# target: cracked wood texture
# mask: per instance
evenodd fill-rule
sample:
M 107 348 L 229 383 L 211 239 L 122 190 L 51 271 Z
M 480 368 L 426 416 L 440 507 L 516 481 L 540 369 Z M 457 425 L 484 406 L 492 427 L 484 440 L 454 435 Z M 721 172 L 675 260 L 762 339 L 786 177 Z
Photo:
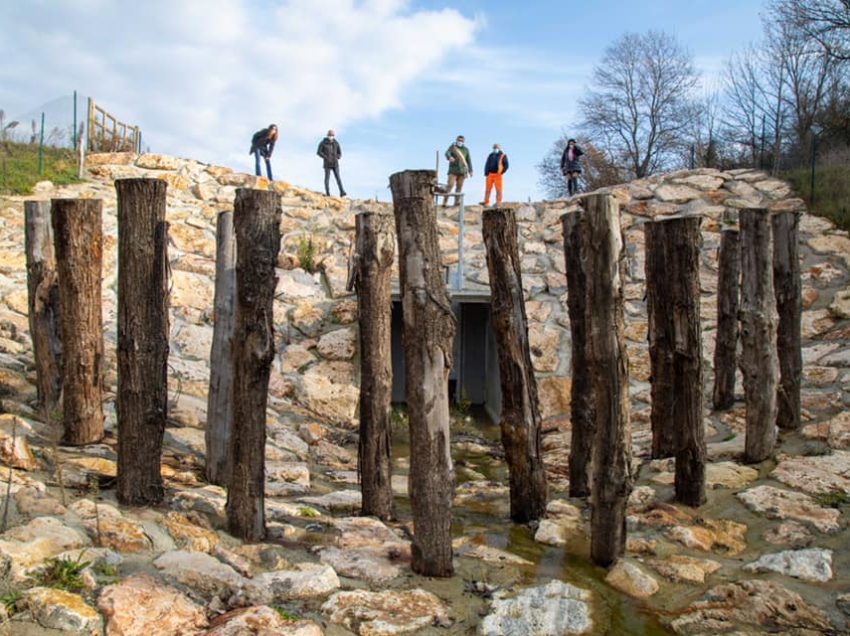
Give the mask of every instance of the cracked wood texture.
M 412 570 L 426 576 L 448 577 L 453 574 L 451 534 L 454 473 L 450 450 L 450 426 L 448 392 L 448 377 L 452 362 L 452 349 L 456 325 L 443 279 L 433 196 L 436 175 L 433 170 L 395 172 L 390 178 L 399 250 L 399 267 L 403 317 L 403 338 L 406 374 L 406 398 L 409 414 L 410 448 L 409 492 L 415 528 L 412 544 Z
M 229 532 L 236 537 L 249 541 L 260 541 L 265 535 L 264 498 L 265 473 L 266 411 L 270 369 L 274 354 L 273 300 L 277 281 L 275 270 L 281 241 L 280 226 L 282 212 L 279 194 L 271 191 L 238 188 L 234 208 L 234 223 L 237 245 L 235 310 L 232 347 L 231 440 L 229 451 L 230 478 L 226 506 Z
M 59 283 L 59 295 L 61 338 L 63 348 L 62 399 L 64 430 L 63 443 L 69 445 L 83 445 L 98 442 L 103 438 L 103 358 L 104 352 L 101 293 L 103 249 L 102 218 L 102 201 L 98 199 L 53 199 L 51 207 L 53 236 Z
M 778 316 L 777 344 L 780 375 L 780 380 L 777 398 L 777 424 L 780 429 L 795 430 L 801 427 L 801 393 L 802 365 L 801 340 L 801 316 L 802 306 L 799 252 L 799 234 L 798 229 L 800 214 L 796 212 L 780 212 L 771 217 L 774 241 L 774 252 L 773 273 Z
M 119 502 L 126 505 L 150 505 L 160 502 L 165 494 L 161 474 L 161 454 L 167 414 L 167 368 L 169 349 L 169 307 L 166 205 L 166 183 L 160 179 L 116 179 L 118 230 L 118 343 L 117 360 L 118 370 L 117 411 L 118 420 L 117 497 Z
M 741 308 L 739 314 L 742 343 L 742 353 L 740 363 L 743 378 L 746 406 L 745 462 L 758 463 L 773 455 L 776 439 L 777 387 L 778 373 L 777 350 L 777 320 L 773 278 L 773 256 L 771 220 L 769 211 L 764 209 L 743 209 L 740 213 L 740 230 L 742 285 Z
M 737 225 L 722 227 L 721 233 L 718 262 L 717 320 L 716 339 L 714 358 L 714 374 L 713 405 L 716 410 L 727 410 L 734 405 L 737 362 L 739 294 L 740 290 L 740 264 L 739 233 Z
M 25 213 L 25 245 L 27 274 L 29 326 L 32 341 L 37 380 L 36 384 L 39 407 L 44 410 L 47 420 L 59 406 L 62 385 L 61 364 L 61 344 L 59 314 L 59 287 L 52 238 L 49 201 L 26 201 L 24 205 Z
M 390 414 L 392 391 L 391 332 L 392 301 L 390 284 L 395 251 L 395 236 L 392 215 L 365 212 L 356 215 L 356 244 L 354 286 L 357 291 L 361 361 L 360 404 L 360 425 L 358 443 L 358 468 L 362 497 L 361 514 L 387 520 L 393 515 L 393 494 L 391 484 L 391 437 Z
M 524 303 L 520 260 L 517 239 L 517 226 L 514 211 L 508 207 L 484 210 L 482 231 L 485 245 L 491 292 L 491 317 L 498 347 L 502 400 L 502 408 L 500 424 L 501 436 L 509 471 L 511 519 L 518 523 L 526 523 L 544 517 L 547 503 L 547 485 L 541 447 L 541 420 L 536 379 L 531 358 L 528 334 L 528 322 Z
M 578 211 L 565 214 L 561 217 L 568 291 L 567 301 L 571 336 L 571 386 L 570 405 L 571 439 L 569 462 L 569 493 L 571 497 L 587 497 L 590 493 L 590 475 L 595 415 L 593 408 L 592 381 L 587 361 L 587 327 L 585 320 L 587 287 L 585 269 L 581 257 L 581 244 L 584 219 L 584 212 Z
M 587 295 L 586 320 L 588 332 L 587 355 L 592 378 L 596 417 L 592 467 L 591 559 L 595 565 L 608 567 L 624 555 L 626 536 L 626 504 L 632 489 L 628 360 L 624 337 L 624 309 L 625 251 L 620 222 L 619 205 L 613 195 L 597 194 L 582 198 L 586 218 L 582 239 L 582 258 L 586 265 Z

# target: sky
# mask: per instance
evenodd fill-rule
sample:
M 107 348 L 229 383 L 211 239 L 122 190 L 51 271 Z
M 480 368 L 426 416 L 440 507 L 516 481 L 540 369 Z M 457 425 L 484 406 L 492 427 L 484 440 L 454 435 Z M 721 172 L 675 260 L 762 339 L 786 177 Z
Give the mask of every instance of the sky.
M 587 2 L 494 0 L 145 0 L 0 0 L 0 102 L 0 106 L 10 117 L 37 112 L 52 101 L 72 121 L 70 94 L 88 95 L 121 120 L 138 125 L 150 150 L 251 172 L 254 160 L 248 153 L 252 132 L 276 122 L 281 132 L 272 161 L 275 178 L 315 190 L 323 190 L 323 170 L 315 149 L 328 129 L 333 128 L 342 147 L 341 176 L 349 196 L 389 201 L 388 176 L 403 169 L 433 168 L 439 150 L 441 181 L 445 181 L 444 151 L 459 133 L 465 135 L 475 173 L 464 188 L 469 203 L 482 200 L 483 164 L 493 143 L 499 142 L 511 161 L 505 178 L 506 201 L 542 200 L 536 166 L 562 132 L 572 134 L 580 118 L 577 104 L 607 46 L 624 33 L 663 30 L 676 36 L 690 51 L 708 83 L 716 82 L 725 58 L 760 37 L 763 0 L 591 0 Z

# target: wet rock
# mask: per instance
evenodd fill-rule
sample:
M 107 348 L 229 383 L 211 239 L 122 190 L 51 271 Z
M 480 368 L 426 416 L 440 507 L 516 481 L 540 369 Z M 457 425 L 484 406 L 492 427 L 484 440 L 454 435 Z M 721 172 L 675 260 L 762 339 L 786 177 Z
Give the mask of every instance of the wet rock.
M 623 593 L 636 598 L 647 598 L 657 593 L 659 586 L 656 580 L 632 561 L 625 559 L 620 559 L 610 570 L 604 580 L 614 588 Z
M 657 559 L 652 560 L 648 563 L 662 576 L 675 583 L 683 583 L 704 584 L 706 576 L 715 572 L 721 568 L 721 564 L 716 561 L 705 559 L 700 559 L 683 555 L 672 555 L 663 560 Z
M 98 607 L 106 619 L 106 633 L 111 635 L 130 636 L 150 636 L 154 634 L 162 636 L 201 636 L 208 624 L 204 609 L 177 590 L 161 583 L 147 575 L 136 575 L 104 588 L 98 598 Z
M 774 572 L 809 581 L 822 582 L 828 581 L 833 577 L 832 566 L 832 550 L 810 548 L 799 550 L 792 550 L 761 556 L 757 561 L 743 566 L 743 570 L 757 573 Z
M 32 432 L 31 427 L 21 418 L 12 414 L 1 414 L 0 419 L 0 462 L 7 466 L 28 471 L 34 470 L 38 467 L 38 463 L 34 457 L 26 438 L 27 434 Z
M 710 488 L 723 488 L 734 489 L 742 487 L 758 478 L 758 470 L 732 462 L 727 461 L 706 463 L 706 485 Z M 653 482 L 670 485 L 674 484 L 674 472 L 671 470 L 660 473 L 652 478 Z
M 509 552 L 485 544 L 486 538 L 482 536 L 464 536 L 453 540 L 453 548 L 457 556 L 462 557 L 469 557 L 493 563 L 518 566 L 533 566 L 532 562 Z
M 447 607 L 433 594 L 420 589 L 404 591 L 392 591 L 372 592 L 361 590 L 338 592 L 322 605 L 322 610 L 329 618 L 331 622 L 342 625 L 362 636 L 388 636 L 396 634 L 415 633 L 436 623 L 440 624 L 448 622 Z
M 844 594 L 839 596 L 836 600 L 836 605 L 846 616 L 850 617 L 850 594 Z
M 493 600 L 490 613 L 481 622 L 478 632 L 485 636 L 509 635 L 514 636 L 533 636 L 577 634 L 591 634 L 593 626 L 590 607 L 591 594 L 587 591 L 559 581 L 552 581 L 545 585 L 524 589 L 511 598 L 501 597 Z
M 242 592 L 246 585 L 246 580 L 231 567 L 223 563 L 214 557 L 202 552 L 191 552 L 179 550 L 165 553 L 153 561 L 153 566 L 162 571 L 166 579 L 184 586 L 207 600 L 216 597 L 225 600 L 231 596 Z
M 296 565 L 294 569 L 276 571 L 259 574 L 252 579 L 249 595 L 257 604 L 265 604 L 284 601 L 326 597 L 340 587 L 340 582 L 336 573 L 332 567 L 321 564 L 303 563 Z
M 45 560 L 68 550 L 89 546 L 92 542 L 82 531 L 68 526 L 55 517 L 39 517 L 22 526 L 15 527 L 0 536 L 0 559 L 3 563 L 3 569 L 9 568 L 13 580 L 23 580 L 31 570 L 37 567 Z
M 684 526 L 676 526 L 668 530 L 666 534 L 671 539 L 676 541 L 689 548 L 707 551 L 713 551 L 730 555 L 738 554 L 746 548 L 745 538 L 747 527 L 743 524 L 729 520 L 717 519 L 702 519 L 700 525 Z
M 195 513 L 182 513 L 173 511 L 166 514 L 161 523 L 175 541 L 176 545 L 182 549 L 193 551 L 209 553 L 215 548 L 219 541 L 217 533 L 198 522 L 203 518 Z
M 339 575 L 374 582 L 380 582 L 395 578 L 401 574 L 401 566 L 388 557 L 387 550 L 373 547 L 345 548 L 328 547 L 322 550 L 320 557 L 321 562 L 331 566 Z
M 807 526 L 795 521 L 786 521 L 764 532 L 762 536 L 769 543 L 773 545 L 785 546 L 794 549 L 798 549 L 807 547 L 813 542 L 813 535 Z
M 821 507 L 810 497 L 802 493 L 780 489 L 770 486 L 762 485 L 737 494 L 738 498 L 750 509 L 772 519 L 793 519 L 809 523 L 822 532 L 833 532 L 839 530 L 840 511 Z
M 810 494 L 826 494 L 837 491 L 850 492 L 850 451 L 843 451 L 837 450 L 827 455 L 819 456 L 789 457 L 782 457 L 776 467 L 772 472 L 770 476 L 781 482 Z
M 850 448 L 850 412 L 845 411 L 825 421 L 807 425 L 801 431 L 804 436 L 810 439 L 816 439 L 825 440 L 831 448 L 838 449 L 846 449 Z
M 549 545 L 561 546 L 565 545 L 569 536 L 583 528 L 583 524 L 581 512 L 577 507 L 563 500 L 552 500 L 547 506 L 547 517 L 541 520 L 534 535 L 535 541 Z
M 252 606 L 233 610 L 215 618 L 210 624 L 210 629 L 203 636 L 322 636 L 324 631 L 314 622 L 307 620 L 287 620 L 276 610 L 267 606 Z
M 24 592 L 21 601 L 17 604 L 20 609 L 28 611 L 34 621 L 45 628 L 78 634 L 86 634 L 97 635 L 101 634 L 102 620 L 100 614 L 79 595 L 62 590 L 44 587 L 34 587 Z

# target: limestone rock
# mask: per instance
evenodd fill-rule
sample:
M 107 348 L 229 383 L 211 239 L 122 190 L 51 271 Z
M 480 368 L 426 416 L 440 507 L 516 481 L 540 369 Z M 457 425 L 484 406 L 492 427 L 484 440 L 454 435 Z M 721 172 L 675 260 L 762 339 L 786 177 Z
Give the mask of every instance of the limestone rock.
M 542 327 L 532 324 L 529 328 L 528 335 L 532 361 L 535 371 L 540 372 L 552 372 L 557 370 L 559 364 L 560 346 L 562 330 L 550 326 Z
M 742 487 L 758 478 L 758 471 L 750 467 L 727 461 L 728 462 L 711 462 L 706 464 L 706 485 L 710 488 L 721 488 L 736 489 Z M 674 474 L 673 470 L 660 473 L 652 478 L 653 482 L 672 485 L 674 481 Z
M 775 469 L 771 472 L 770 476 L 793 488 L 796 488 L 810 494 L 826 494 L 836 491 L 850 492 L 850 451 L 837 450 L 828 455 L 816 456 L 786 457 L 781 459 Z
M 347 511 L 351 512 L 358 509 L 361 505 L 361 494 L 359 490 L 341 490 L 318 496 L 313 496 L 300 498 L 299 501 L 313 505 L 333 511 Z
M 317 344 L 317 350 L 322 357 L 331 360 L 349 360 L 354 356 L 357 344 L 356 334 L 353 330 L 346 328 L 342 328 L 327 333 L 322 336 Z
M 339 588 L 340 584 L 339 578 L 333 568 L 327 565 L 307 563 L 296 564 L 295 569 L 274 571 L 260 574 L 254 577 L 251 582 L 252 589 L 249 593 L 251 598 L 262 600 L 259 604 L 291 600 L 300 600 L 325 597 Z
M 246 580 L 231 567 L 206 553 L 178 550 L 165 553 L 153 561 L 153 565 L 164 573 L 167 578 L 188 588 L 208 600 L 215 597 L 226 599 L 232 595 L 241 592 L 246 585 Z
M 636 598 L 647 598 L 657 593 L 659 586 L 656 580 L 632 561 L 625 559 L 620 559 L 610 570 L 604 580 L 613 587 L 623 593 Z
M 547 507 L 547 518 L 541 520 L 534 536 L 535 541 L 549 545 L 561 546 L 565 545 L 570 535 L 581 530 L 583 526 L 581 511 L 575 506 L 565 501 L 559 500 L 552 500 Z
M 181 161 L 174 157 L 165 155 L 150 153 L 146 153 L 140 155 L 136 161 L 136 166 L 147 169 L 160 170 L 178 170 L 181 166 Z
M 401 574 L 401 566 L 388 557 L 387 551 L 373 547 L 345 548 L 329 547 L 322 550 L 320 558 L 322 563 L 329 565 L 340 575 L 372 582 L 380 582 L 395 578 Z
M 23 580 L 30 571 L 38 566 L 45 560 L 68 550 L 87 546 L 92 543 L 87 536 L 78 529 L 67 526 L 55 517 L 38 517 L 27 524 L 13 528 L 0 536 L 0 559 L 4 564 L 3 568 L 9 567 L 13 580 Z
M 362 636 L 388 636 L 396 634 L 414 633 L 429 627 L 436 622 L 443 623 L 448 620 L 447 609 L 440 599 L 433 594 L 420 589 L 403 591 L 392 591 L 372 592 L 361 590 L 338 592 L 322 605 L 322 611 L 327 614 L 331 622 L 342 625 Z
M 359 398 L 359 388 L 354 384 L 353 369 L 348 363 L 340 362 L 326 362 L 313 365 L 302 377 L 301 388 L 301 398 L 304 404 L 313 411 L 334 421 L 347 422 L 354 418 Z
M 721 568 L 721 564 L 712 560 L 695 558 L 682 555 L 671 555 L 665 559 L 657 559 L 650 561 L 650 565 L 662 576 L 671 581 L 698 584 L 704 584 L 706 576 L 717 571 Z
M 120 511 L 110 504 L 98 503 L 96 508 L 94 502 L 88 499 L 80 499 L 69 507 L 83 519 L 83 525 L 91 538 L 103 547 L 108 547 L 118 552 L 141 552 L 149 550 L 153 547 L 152 541 L 147 535 L 142 525 L 122 515 Z
M 684 203 L 700 197 L 700 192 L 693 188 L 683 185 L 669 185 L 665 184 L 660 186 L 655 189 L 654 194 L 656 198 L 663 202 L 678 203 Z
M 12 414 L 1 414 L 0 419 L 0 462 L 7 466 L 28 471 L 38 469 L 38 464 L 25 437 L 33 430 L 22 418 Z
M 206 632 L 204 636 L 323 636 L 323 631 L 318 625 L 308 620 L 301 620 L 293 621 L 284 619 L 275 609 L 267 606 L 253 606 L 235 609 L 215 618 L 210 624 L 210 630 Z
M 805 549 L 785 551 L 761 556 L 757 561 L 743 566 L 744 571 L 760 573 L 765 572 L 775 572 L 796 578 L 810 581 L 821 582 L 829 581 L 833 577 L 832 566 L 832 550 L 809 548 Z
M 747 507 L 772 519 L 793 519 L 811 524 L 822 532 L 833 532 L 839 529 L 840 512 L 836 509 L 824 508 L 818 505 L 815 500 L 805 494 L 792 491 L 779 489 L 771 486 L 761 485 L 736 495 Z
M 833 301 L 829 307 L 830 312 L 838 319 L 846 319 L 850 318 L 850 290 L 843 290 L 835 293 Z
M 676 526 L 667 530 L 667 536 L 671 539 L 676 541 L 689 548 L 707 551 L 714 551 L 731 555 L 738 554 L 746 548 L 745 539 L 747 527 L 743 524 L 728 520 L 704 519 L 700 525 L 682 526 Z
M 86 634 L 97 635 L 101 634 L 102 620 L 100 614 L 93 608 L 86 603 L 80 595 L 57 589 L 42 587 L 35 587 L 25 591 L 19 604 L 19 608 L 28 610 L 35 622 L 45 628 L 78 634 Z
M 807 547 L 813 542 L 813 535 L 807 526 L 795 521 L 787 521 L 765 531 L 763 538 L 769 543 L 774 545 L 785 546 L 794 549 L 798 549 Z
M 585 590 L 556 580 L 544 585 L 524 589 L 512 598 L 501 597 L 493 600 L 490 613 L 484 618 L 479 627 L 478 633 L 485 636 L 501 634 L 515 636 L 536 636 L 578 634 L 591 634 L 593 626 L 590 606 L 591 594 Z
M 825 439 L 831 448 L 842 449 L 847 450 L 850 446 L 850 412 L 845 411 L 825 421 L 805 426 L 802 430 L 802 434 L 806 437 L 813 439 Z
M 454 539 L 452 543 L 455 554 L 460 557 L 469 557 L 493 563 L 507 564 L 517 566 L 526 567 L 534 565 L 532 562 L 513 553 L 488 545 L 482 539 L 476 536 L 469 537 L 465 536 Z

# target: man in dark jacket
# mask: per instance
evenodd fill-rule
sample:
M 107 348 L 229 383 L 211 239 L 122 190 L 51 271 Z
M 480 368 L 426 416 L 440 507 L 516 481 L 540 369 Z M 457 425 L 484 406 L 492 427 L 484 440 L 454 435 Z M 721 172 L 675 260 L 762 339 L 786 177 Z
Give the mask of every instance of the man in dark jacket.
M 509 166 L 507 155 L 501 151 L 500 144 L 493 144 L 493 150 L 488 157 L 485 164 L 485 195 L 483 205 L 489 205 L 490 193 L 494 186 L 496 191 L 496 204 L 502 203 L 502 175 L 508 170 Z
M 333 172 L 338 186 L 340 198 L 346 196 L 339 174 L 339 161 L 341 157 L 341 146 L 335 138 L 335 134 L 333 130 L 328 130 L 327 135 L 320 143 L 317 150 L 317 155 L 323 158 L 325 194 L 330 197 L 329 186 L 329 181 L 330 173 Z
M 274 123 L 265 128 L 260 130 L 255 133 L 252 138 L 251 148 L 248 154 L 253 154 L 255 158 L 255 172 L 256 176 L 261 176 L 261 172 L 260 157 L 262 156 L 265 161 L 267 175 L 269 180 L 273 180 L 270 161 L 278 135 L 278 128 Z
M 455 142 L 446 150 L 445 156 L 448 161 L 448 170 L 446 194 L 443 200 L 443 207 L 447 207 L 448 195 L 454 186 L 456 193 L 461 193 L 465 179 L 472 176 L 472 168 L 469 150 L 465 145 L 465 140 L 463 135 L 458 135 Z M 454 197 L 454 202 L 458 204 L 458 197 Z

